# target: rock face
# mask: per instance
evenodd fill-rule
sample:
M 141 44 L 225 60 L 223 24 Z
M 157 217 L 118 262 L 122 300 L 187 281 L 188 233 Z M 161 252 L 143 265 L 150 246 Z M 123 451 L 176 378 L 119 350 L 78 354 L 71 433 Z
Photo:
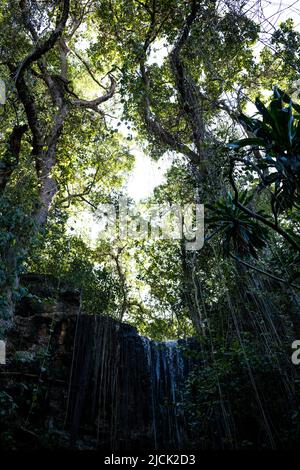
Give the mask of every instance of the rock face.
M 97 446 L 115 449 L 136 449 L 137 444 L 147 448 L 181 448 L 187 444 L 184 415 L 179 406 L 188 369 L 188 365 L 178 342 L 157 343 L 139 336 L 134 328 L 106 317 L 82 315 L 78 318 L 71 383 L 71 391 L 68 412 L 68 425 L 71 430 L 74 444 L 81 428 L 92 429 L 97 441 Z
M 32 403 L 23 412 L 26 425 L 44 426 L 46 431 L 55 433 L 61 437 L 61 445 L 79 448 L 99 448 L 117 450 L 156 449 L 177 449 L 189 447 L 184 413 L 181 406 L 185 380 L 191 367 L 191 362 L 185 353 L 189 343 L 185 341 L 154 342 L 140 336 L 133 327 L 116 321 L 109 317 L 81 314 L 79 306 L 79 296 L 74 292 L 59 288 L 51 292 L 51 300 L 39 302 L 33 298 L 24 299 L 18 309 L 14 328 L 8 342 L 8 364 L 0 369 L 0 385 L 18 398 L 13 374 L 16 367 L 16 356 L 22 363 L 22 381 L 36 381 L 35 393 L 39 396 L 40 407 L 37 413 Z

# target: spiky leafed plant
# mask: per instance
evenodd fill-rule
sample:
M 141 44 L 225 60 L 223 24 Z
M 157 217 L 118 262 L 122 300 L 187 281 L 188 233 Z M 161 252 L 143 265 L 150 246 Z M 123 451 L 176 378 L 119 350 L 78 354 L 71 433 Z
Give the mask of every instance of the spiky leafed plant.
M 266 244 L 268 237 L 268 230 L 256 221 L 252 219 L 235 205 L 232 194 L 228 191 L 226 197 L 222 198 L 213 206 L 207 206 L 210 211 L 210 215 L 207 219 L 210 228 L 221 236 L 222 249 L 225 256 L 229 256 L 233 254 L 239 257 L 252 256 L 257 258 L 257 251 L 263 248 Z M 248 205 L 251 201 L 251 197 L 244 192 L 240 195 L 240 202 L 244 205 Z
M 240 120 L 247 129 L 254 136 L 249 138 L 243 139 L 229 143 L 228 147 L 238 151 L 243 148 L 249 146 L 255 161 L 256 165 L 262 170 L 263 174 L 262 181 L 265 187 L 271 187 L 273 192 L 273 206 L 276 214 L 298 205 L 300 201 L 300 105 L 294 102 L 291 97 L 277 87 L 274 87 L 273 98 L 267 108 L 258 97 L 255 104 L 262 119 L 251 118 L 243 114 L 240 115 Z M 259 148 L 261 152 L 253 152 Z

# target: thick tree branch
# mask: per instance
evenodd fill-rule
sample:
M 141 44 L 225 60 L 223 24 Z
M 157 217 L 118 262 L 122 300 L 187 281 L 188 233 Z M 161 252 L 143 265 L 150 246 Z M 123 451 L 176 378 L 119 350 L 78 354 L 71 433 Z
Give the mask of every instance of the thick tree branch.
M 19 157 L 21 146 L 21 141 L 24 134 L 29 127 L 26 125 L 18 125 L 14 127 L 14 128 L 10 136 L 7 150 L 4 156 L 0 162 L 0 196 L 4 191 L 6 186 L 14 170 L 17 166 L 19 161 Z
M 36 46 L 35 50 L 24 59 L 19 66 L 16 73 L 15 77 L 15 81 L 17 84 L 23 76 L 25 71 L 29 68 L 32 63 L 37 61 L 42 58 L 44 54 L 45 54 L 53 48 L 57 41 L 61 36 L 63 32 L 65 26 L 68 19 L 70 3 L 70 0 L 63 0 L 63 6 L 61 16 L 54 31 L 50 34 L 49 38 L 40 44 Z
M 61 36 L 59 41 L 60 59 L 61 71 L 61 75 L 65 81 L 66 79 L 67 81 L 68 73 L 68 69 L 67 56 L 69 52 L 69 49 L 63 36 Z
M 168 146 L 173 150 L 177 151 L 185 155 L 195 164 L 199 163 L 199 158 L 198 154 L 191 149 L 185 144 L 181 142 L 170 132 L 163 127 L 160 123 L 158 119 L 151 111 L 150 101 L 149 97 L 150 89 L 149 79 L 146 70 L 145 64 L 145 60 L 143 58 L 140 63 L 140 68 L 142 80 L 145 88 L 145 92 L 142 109 L 144 119 L 150 133 L 154 135 L 159 141 Z
M 146 68 L 146 59 L 149 47 L 155 38 L 156 38 L 157 32 L 155 32 L 156 24 L 156 2 L 153 0 L 152 4 L 152 8 L 147 10 L 150 16 L 150 24 L 144 43 L 142 56 L 140 59 L 140 68 L 141 76 L 145 91 L 141 108 L 141 112 L 144 120 L 150 133 L 157 138 L 158 141 L 168 146 L 173 150 L 177 151 L 188 157 L 191 162 L 195 165 L 199 164 L 199 157 L 198 153 L 194 151 L 187 145 L 181 142 L 173 133 L 168 130 L 159 122 L 159 118 L 151 111 L 150 92 L 150 82 Z
M 110 76 L 110 81 L 111 83 L 107 93 L 93 100 L 76 99 L 71 101 L 72 104 L 81 107 L 89 109 L 97 110 L 97 109 L 99 105 L 113 97 L 116 87 L 116 82 L 113 76 L 111 74 Z
M 64 90 L 60 83 L 49 73 L 47 69 L 47 65 L 43 56 L 37 61 L 40 71 L 41 71 L 41 75 L 36 72 L 31 66 L 29 71 L 38 78 L 43 80 L 48 88 L 50 94 L 54 105 L 61 107 L 63 103 L 64 99 Z M 39 43 L 38 42 L 38 35 L 35 29 L 30 17 L 30 13 L 26 7 L 27 5 L 25 0 L 24 4 L 20 4 L 22 11 L 22 15 L 23 23 L 25 27 L 30 33 L 35 44 Z M 61 68 L 61 73 L 62 79 L 67 81 L 66 77 L 67 71 L 67 62 L 66 57 L 68 49 L 62 36 L 59 40 L 59 45 Z M 18 82 L 17 85 L 18 88 Z
M 203 98 L 194 82 L 190 76 L 188 76 L 185 66 L 181 57 L 182 50 L 188 40 L 192 26 L 197 17 L 200 7 L 200 3 L 195 0 L 193 0 L 190 13 L 186 21 L 186 23 L 170 55 L 170 63 L 175 79 L 176 87 L 181 100 L 182 106 L 192 130 L 194 143 L 200 160 L 206 160 L 205 150 L 204 152 L 203 142 L 205 138 L 205 127 L 203 118 L 202 103 Z
M 24 77 L 20 77 L 16 85 L 18 94 L 21 102 L 23 104 L 28 123 L 32 134 L 32 153 L 34 156 L 39 154 L 44 145 L 44 140 L 42 132 L 40 128 L 37 109 L 34 98 L 31 94 L 30 90 L 25 81 Z M 10 71 L 15 71 L 14 67 L 10 64 Z

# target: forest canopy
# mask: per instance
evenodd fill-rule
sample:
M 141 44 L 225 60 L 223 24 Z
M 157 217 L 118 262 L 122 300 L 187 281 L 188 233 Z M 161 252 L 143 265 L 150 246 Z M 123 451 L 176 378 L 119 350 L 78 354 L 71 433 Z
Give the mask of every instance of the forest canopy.
M 291 19 L 267 29 L 261 17 L 265 13 L 247 2 L 187 1 L 32 1 L 8 2 L 1 7 L 1 76 L 6 89 L 6 101 L 1 110 L 1 253 L 2 317 L 9 322 L 17 299 L 24 294 L 18 278 L 23 272 L 35 272 L 58 275 L 82 289 L 83 301 L 88 310 L 108 313 L 137 325 L 141 332 L 160 337 L 190 334 L 194 327 L 199 334 L 209 321 L 197 299 L 201 297 L 206 309 L 215 309 L 240 268 L 252 275 L 256 269 L 264 283 L 273 278 L 283 288 L 297 284 L 299 251 L 298 224 L 299 158 L 299 135 L 297 94 L 299 34 Z M 89 214 L 96 214 L 100 204 L 116 205 L 119 198 L 126 195 L 126 182 L 134 164 L 133 145 L 138 145 L 148 157 L 157 160 L 167 153 L 171 162 L 163 182 L 145 204 L 205 204 L 205 248 L 193 253 L 185 251 L 184 244 L 177 240 L 99 240 L 93 244 L 76 229 L 76 214 L 82 214 L 84 226 Z M 222 282 L 216 283 L 220 267 L 225 274 Z

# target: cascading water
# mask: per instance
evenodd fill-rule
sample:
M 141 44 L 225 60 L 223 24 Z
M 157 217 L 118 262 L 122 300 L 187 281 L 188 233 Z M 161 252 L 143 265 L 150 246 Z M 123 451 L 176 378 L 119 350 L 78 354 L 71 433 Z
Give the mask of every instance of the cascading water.
M 186 342 L 182 341 L 177 341 L 155 342 L 143 337 L 141 339 L 143 343 L 150 375 L 151 415 L 152 424 L 151 428 L 153 441 L 156 448 L 162 445 L 170 446 L 173 448 L 178 448 L 183 447 L 187 440 L 185 419 L 181 404 L 183 400 L 183 393 L 185 380 L 187 376 L 188 368 L 187 361 L 184 357 L 182 347 Z
M 95 440 L 95 447 L 117 449 L 135 449 L 137 444 L 144 449 L 183 448 L 187 445 L 187 433 L 184 413 L 180 403 L 182 402 L 185 380 L 191 365 L 189 360 L 185 357 L 183 349 L 188 344 L 185 340 L 161 342 L 155 342 L 138 335 L 135 329 L 128 325 L 119 323 L 107 317 L 79 315 L 75 343 L 67 421 L 75 446 L 80 437 L 88 433 Z

